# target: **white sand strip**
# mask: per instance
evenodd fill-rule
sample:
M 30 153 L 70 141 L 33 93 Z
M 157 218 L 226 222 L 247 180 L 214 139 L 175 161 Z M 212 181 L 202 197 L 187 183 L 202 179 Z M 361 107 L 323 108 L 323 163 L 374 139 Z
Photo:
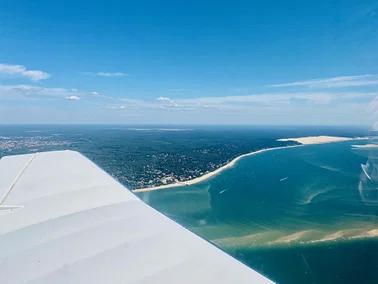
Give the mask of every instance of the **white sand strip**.
M 338 142 L 354 140 L 362 140 L 369 139 L 366 137 L 358 137 L 354 138 L 346 137 L 326 136 L 309 136 L 309 137 L 289 138 L 278 139 L 277 141 L 285 142 L 290 141 L 294 141 L 300 143 L 304 145 L 317 144 L 329 143 L 334 142 Z

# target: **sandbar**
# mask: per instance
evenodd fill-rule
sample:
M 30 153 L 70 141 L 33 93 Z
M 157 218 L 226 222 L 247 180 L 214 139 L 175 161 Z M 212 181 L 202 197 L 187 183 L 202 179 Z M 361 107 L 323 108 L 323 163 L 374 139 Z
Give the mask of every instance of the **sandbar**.
M 368 138 L 366 137 L 356 137 L 354 138 L 346 137 L 326 136 L 308 136 L 308 137 L 288 138 L 278 139 L 277 141 L 285 142 L 290 141 L 292 141 L 300 143 L 304 145 L 317 144 L 318 144 L 347 141 L 354 140 L 364 140 Z

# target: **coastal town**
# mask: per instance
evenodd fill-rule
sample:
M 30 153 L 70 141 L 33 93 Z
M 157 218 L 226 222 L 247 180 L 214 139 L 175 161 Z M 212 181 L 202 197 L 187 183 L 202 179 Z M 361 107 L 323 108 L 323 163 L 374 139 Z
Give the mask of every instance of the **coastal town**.
M 224 160 L 219 157 L 215 163 L 209 159 L 201 163 L 196 155 L 178 154 L 173 154 L 161 153 L 146 157 L 146 160 L 151 162 L 141 166 L 141 169 L 137 173 L 134 169 L 132 175 L 128 175 L 121 169 L 114 171 L 113 167 L 112 176 L 131 189 L 150 188 L 175 184 L 188 185 L 187 181 L 194 179 L 209 173 L 225 165 L 231 159 Z M 133 164 L 137 167 L 137 163 Z
M 41 136 L 36 136 L 28 137 L 22 136 L 10 137 L 0 136 L 0 150 L 7 152 L 15 151 L 24 149 L 28 152 L 34 152 L 39 151 L 45 149 L 52 148 L 56 149 L 58 147 L 71 145 L 72 143 L 71 141 L 57 140 L 51 139 L 51 137 Z
M 139 147 L 143 144 L 134 145 L 131 141 L 126 141 L 120 146 L 112 141 L 108 142 L 88 136 L 72 135 L 43 135 L 35 133 L 22 136 L 0 136 L 0 156 L 28 153 L 34 153 L 39 151 L 68 150 L 79 151 L 100 166 L 117 180 L 131 190 L 140 191 L 146 191 L 175 186 L 187 186 L 210 177 L 231 166 L 240 158 L 274 148 L 293 146 L 304 144 L 315 144 L 350 140 L 350 138 L 322 136 L 299 138 L 269 139 L 253 141 L 238 140 L 228 141 L 226 137 L 224 143 L 207 142 L 202 145 L 182 150 L 181 146 L 174 145 L 169 148 L 162 148 L 158 140 L 157 145 L 144 140 L 145 146 Z
M 132 140 L 124 139 L 121 146 L 119 141 L 108 141 L 103 138 L 95 137 L 88 135 L 62 135 L 34 133 L 27 133 L 27 135 L 0 135 L 0 156 L 30 153 L 42 151 L 65 150 L 79 151 L 90 159 L 131 190 L 146 188 L 151 188 L 176 184 L 187 185 L 189 181 L 213 172 L 227 164 L 240 155 L 265 148 L 293 144 L 293 142 L 280 142 L 270 139 L 258 141 L 239 140 L 229 141 L 226 137 L 224 143 L 215 143 L 207 139 L 202 145 L 183 149 L 181 144 L 163 148 L 160 141 L 150 142 L 146 140 L 135 145 Z

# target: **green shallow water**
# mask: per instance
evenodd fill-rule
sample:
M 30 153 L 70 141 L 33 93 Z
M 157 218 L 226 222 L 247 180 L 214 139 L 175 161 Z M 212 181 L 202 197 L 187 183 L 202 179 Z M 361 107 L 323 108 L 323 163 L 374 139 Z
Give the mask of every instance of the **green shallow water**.
M 370 191 L 367 197 L 361 190 L 361 182 L 365 183 L 360 164 L 365 164 L 372 151 L 360 150 L 352 150 L 351 145 L 367 143 L 364 141 L 353 141 L 274 150 L 243 158 L 233 167 L 208 180 L 194 185 L 141 193 L 139 197 L 160 211 L 218 246 L 260 272 L 279 283 L 378 283 L 378 233 L 376 191 Z

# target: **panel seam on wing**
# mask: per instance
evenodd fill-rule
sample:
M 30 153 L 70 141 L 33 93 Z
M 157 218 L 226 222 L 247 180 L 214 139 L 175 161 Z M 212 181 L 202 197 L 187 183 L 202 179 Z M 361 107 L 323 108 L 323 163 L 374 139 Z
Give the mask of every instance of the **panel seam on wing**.
M 15 186 L 17 182 L 21 177 L 27 168 L 33 160 L 35 157 L 37 153 L 35 154 L 34 154 L 24 166 L 21 171 L 10 186 L 8 190 L 5 193 L 3 197 L 0 201 L 0 204 L 1 206 L 9 194 Z

